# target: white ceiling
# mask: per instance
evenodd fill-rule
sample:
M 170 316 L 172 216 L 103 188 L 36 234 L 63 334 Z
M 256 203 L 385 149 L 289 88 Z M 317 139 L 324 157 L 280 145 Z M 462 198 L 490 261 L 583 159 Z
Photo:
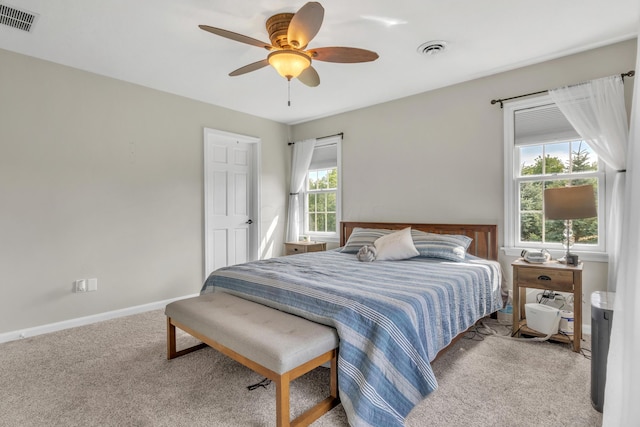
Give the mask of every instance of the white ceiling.
M 374 50 L 381 57 L 373 63 L 343 64 L 314 61 L 322 83 L 311 89 L 294 79 L 291 83 L 291 107 L 287 106 L 287 82 L 270 67 L 236 77 L 229 77 L 228 72 L 266 57 L 266 50 L 213 35 L 199 29 L 199 23 L 222 28 L 270 42 L 264 24 L 267 18 L 276 13 L 297 11 L 306 1 L 300 0 L 7 0 L 0 3 L 40 14 L 31 33 L 0 25 L 0 48 L 47 60 L 288 124 L 298 123 L 395 99 L 636 37 L 639 29 L 640 2 L 636 0 L 342 0 L 321 0 L 325 13 L 323 27 L 308 47 L 347 46 Z M 417 50 L 420 45 L 431 40 L 445 40 L 448 49 L 435 56 L 420 55 Z

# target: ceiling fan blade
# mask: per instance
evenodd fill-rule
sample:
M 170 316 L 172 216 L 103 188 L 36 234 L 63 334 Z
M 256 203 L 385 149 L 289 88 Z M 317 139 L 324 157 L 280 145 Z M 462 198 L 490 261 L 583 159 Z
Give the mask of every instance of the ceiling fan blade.
M 264 60 L 259 61 L 249 64 L 229 73 L 229 76 L 236 76 L 255 71 L 269 65 L 269 63 L 267 59 L 262 59 Z
M 298 10 L 290 21 L 287 33 L 287 39 L 289 44 L 296 49 L 305 49 L 309 42 L 319 31 L 323 21 L 324 13 L 324 8 L 317 2 L 308 2 Z
M 320 79 L 318 74 L 316 70 L 311 66 L 309 66 L 298 76 L 298 80 L 304 84 L 310 87 L 317 87 L 320 83 Z
M 378 59 L 378 54 L 372 51 L 357 48 L 345 47 L 325 47 L 323 48 L 312 49 L 307 52 L 311 54 L 313 60 L 340 63 L 350 63 L 369 62 Z
M 239 42 L 271 50 L 274 49 L 272 45 L 250 37 L 230 31 L 219 28 L 209 26 L 205 25 L 198 25 L 202 30 Z

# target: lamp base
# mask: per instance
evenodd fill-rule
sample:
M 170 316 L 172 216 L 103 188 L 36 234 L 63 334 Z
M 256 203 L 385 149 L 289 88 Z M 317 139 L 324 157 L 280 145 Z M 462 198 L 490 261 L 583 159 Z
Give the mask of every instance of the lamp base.
M 566 254 L 565 256 L 556 260 L 559 263 L 571 266 L 577 266 L 579 263 L 579 259 L 578 255 L 572 254 Z

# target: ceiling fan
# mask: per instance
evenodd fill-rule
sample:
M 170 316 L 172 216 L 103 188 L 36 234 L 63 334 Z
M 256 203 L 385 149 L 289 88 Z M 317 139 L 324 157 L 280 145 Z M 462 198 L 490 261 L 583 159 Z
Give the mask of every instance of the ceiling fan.
M 266 22 L 266 26 L 271 44 L 240 34 L 219 28 L 203 25 L 198 25 L 201 29 L 220 36 L 243 43 L 263 48 L 271 52 L 265 59 L 249 64 L 231 72 L 229 76 L 237 76 L 260 69 L 268 65 L 272 65 L 280 75 L 290 81 L 293 78 L 297 78 L 306 85 L 312 87 L 318 86 L 320 82 L 319 74 L 311 65 L 312 60 L 340 63 L 354 63 L 374 61 L 378 58 L 378 54 L 369 50 L 347 47 L 324 47 L 305 50 L 310 42 L 320 29 L 324 15 L 324 8 L 317 2 L 308 2 L 295 13 L 282 13 L 271 16 Z

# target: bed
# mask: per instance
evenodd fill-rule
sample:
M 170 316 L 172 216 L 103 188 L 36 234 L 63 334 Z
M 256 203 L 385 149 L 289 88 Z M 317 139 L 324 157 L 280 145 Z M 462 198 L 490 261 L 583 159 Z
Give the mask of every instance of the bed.
M 340 249 L 267 259 L 223 268 L 212 273 L 202 287 L 201 294 L 222 291 L 336 328 L 340 339 L 338 366 L 338 386 L 341 400 L 351 426 L 401 426 L 413 407 L 438 387 L 430 364 L 437 355 L 478 320 L 502 308 L 502 274 L 497 260 L 497 237 L 495 225 L 472 225 L 342 222 Z M 399 231 L 406 234 L 408 228 L 419 254 L 406 259 L 360 262 L 357 252 L 380 237 Z M 466 248 L 461 258 L 458 245 Z

